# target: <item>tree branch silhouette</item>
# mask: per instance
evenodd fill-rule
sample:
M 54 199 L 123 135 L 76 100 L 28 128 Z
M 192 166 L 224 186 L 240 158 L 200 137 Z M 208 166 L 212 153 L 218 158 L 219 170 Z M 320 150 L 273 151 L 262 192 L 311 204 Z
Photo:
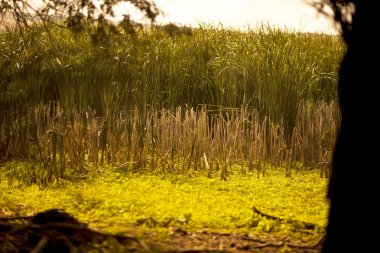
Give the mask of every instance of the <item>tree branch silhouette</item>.
M 38 4 L 34 1 L 28 0 L 0 0 L 0 20 L 3 24 L 6 20 L 11 20 L 16 28 L 24 27 L 28 27 L 37 22 L 49 23 L 70 28 L 77 28 L 90 23 L 95 23 L 102 24 L 110 22 L 110 18 L 115 17 L 115 7 L 122 3 L 128 3 L 132 9 L 138 10 L 147 19 L 154 22 L 160 11 L 154 2 L 149 0 L 106 0 L 102 1 L 92 0 L 41 0 Z M 134 17 L 128 14 L 124 14 L 122 22 L 129 24 L 135 23 Z

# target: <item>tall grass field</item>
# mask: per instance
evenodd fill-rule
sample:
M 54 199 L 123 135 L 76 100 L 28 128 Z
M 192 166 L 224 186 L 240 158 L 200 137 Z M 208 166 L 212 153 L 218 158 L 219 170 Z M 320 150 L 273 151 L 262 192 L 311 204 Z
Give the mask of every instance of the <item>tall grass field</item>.
M 262 27 L 244 32 L 206 26 L 195 28 L 167 25 L 139 30 L 134 34 L 103 32 L 93 33 L 93 27 L 78 33 L 56 27 L 36 26 L 29 30 L 2 30 L 0 36 L 0 160 L 5 161 L 27 161 L 27 165 L 18 170 L 16 165 L 8 171 L 9 176 L 24 182 L 44 184 L 72 173 L 82 174 L 90 164 L 95 167 L 108 165 L 132 172 L 159 171 L 181 174 L 196 170 L 209 175 L 219 171 L 222 177 L 228 175 L 231 166 L 238 166 L 242 173 L 256 171 L 265 175 L 266 168 L 284 168 L 287 175 L 303 168 L 318 168 L 323 177 L 328 177 L 329 163 L 339 123 L 339 113 L 337 105 L 337 74 L 344 47 L 339 37 L 319 34 L 303 34 Z

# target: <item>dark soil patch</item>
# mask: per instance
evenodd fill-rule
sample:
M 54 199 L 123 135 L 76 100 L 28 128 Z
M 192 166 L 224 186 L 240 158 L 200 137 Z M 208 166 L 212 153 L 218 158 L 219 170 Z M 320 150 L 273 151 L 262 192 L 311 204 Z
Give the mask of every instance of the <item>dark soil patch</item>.
M 0 252 L 5 253 L 63 253 L 96 252 L 137 252 L 150 250 L 145 245 L 136 238 L 122 235 L 114 235 L 102 233 L 88 228 L 86 224 L 80 222 L 72 216 L 61 210 L 51 209 L 37 214 L 33 216 L 21 217 L 0 217 Z
M 190 233 L 180 228 L 171 228 L 171 235 L 166 239 L 161 239 L 155 242 L 151 237 L 150 246 L 151 248 L 161 252 L 195 253 L 199 252 L 249 252 L 286 253 L 284 252 L 307 253 L 317 253 L 321 251 L 324 236 L 320 240 L 307 242 L 299 239 L 293 239 L 287 236 L 281 236 L 258 234 L 228 233 L 202 231 Z
M 49 253 L 110 252 L 114 253 L 123 252 L 151 252 L 172 253 L 223 252 L 254 252 L 283 253 L 288 252 L 303 253 L 317 253 L 321 251 L 323 240 L 315 241 L 304 241 L 300 239 L 293 239 L 287 236 L 277 236 L 269 234 L 260 234 L 228 233 L 205 231 L 189 232 L 181 228 L 173 227 L 169 228 L 169 235 L 164 237 L 158 232 L 148 231 L 139 237 L 107 234 L 90 229 L 83 223 L 61 210 L 52 209 L 27 217 L 0 217 L 0 253 Z

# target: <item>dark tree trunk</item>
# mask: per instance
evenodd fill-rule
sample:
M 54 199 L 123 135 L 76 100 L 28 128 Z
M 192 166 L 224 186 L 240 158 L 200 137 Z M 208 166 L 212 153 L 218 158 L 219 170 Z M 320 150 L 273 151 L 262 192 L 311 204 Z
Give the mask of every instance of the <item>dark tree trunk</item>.
M 380 26 L 380 12 L 378 0 L 361 0 L 355 1 L 356 10 L 352 20 L 352 30 L 346 35 L 347 51 L 341 65 L 339 76 L 339 95 L 342 120 L 339 134 L 335 148 L 332 167 L 332 175 L 329 186 L 328 196 L 331 202 L 326 240 L 322 252 L 327 253 L 355 252 L 360 253 L 380 252 L 380 229 L 379 225 L 380 217 L 380 176 L 377 176 L 380 166 L 380 122 L 380 98 L 378 89 L 380 85 L 380 62 L 379 54 L 380 44 L 378 39 Z

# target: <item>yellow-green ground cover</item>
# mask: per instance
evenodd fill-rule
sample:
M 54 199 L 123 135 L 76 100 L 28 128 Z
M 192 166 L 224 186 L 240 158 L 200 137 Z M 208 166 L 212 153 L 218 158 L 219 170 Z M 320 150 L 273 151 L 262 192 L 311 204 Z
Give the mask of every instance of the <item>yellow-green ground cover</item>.
M 322 228 L 326 226 L 328 205 L 325 196 L 327 180 L 319 176 L 319 171 L 313 170 L 294 173 L 289 177 L 285 177 L 285 171 L 279 170 L 267 170 L 265 176 L 258 177 L 256 172 L 243 175 L 239 172 L 229 174 L 227 180 L 223 180 L 219 177 L 211 178 L 194 174 L 190 175 L 150 174 L 135 174 L 122 172 L 111 169 L 105 168 L 87 175 L 86 179 L 78 180 L 58 181 L 46 187 L 20 185 L 16 182 L 9 184 L 3 173 L 0 184 L 0 215 L 31 215 L 37 212 L 52 208 L 60 208 L 72 214 L 80 220 L 88 223 L 91 227 L 108 232 L 126 232 L 133 230 L 159 230 L 174 227 L 182 227 L 187 230 L 236 231 L 261 232 L 272 232 L 282 234 L 296 234 L 302 231 L 301 223 L 294 222 L 286 223 L 274 220 L 267 219 L 253 212 L 251 208 L 255 207 L 263 213 L 282 218 L 313 223 Z M 321 235 L 323 228 L 316 231 L 308 231 L 308 234 Z

